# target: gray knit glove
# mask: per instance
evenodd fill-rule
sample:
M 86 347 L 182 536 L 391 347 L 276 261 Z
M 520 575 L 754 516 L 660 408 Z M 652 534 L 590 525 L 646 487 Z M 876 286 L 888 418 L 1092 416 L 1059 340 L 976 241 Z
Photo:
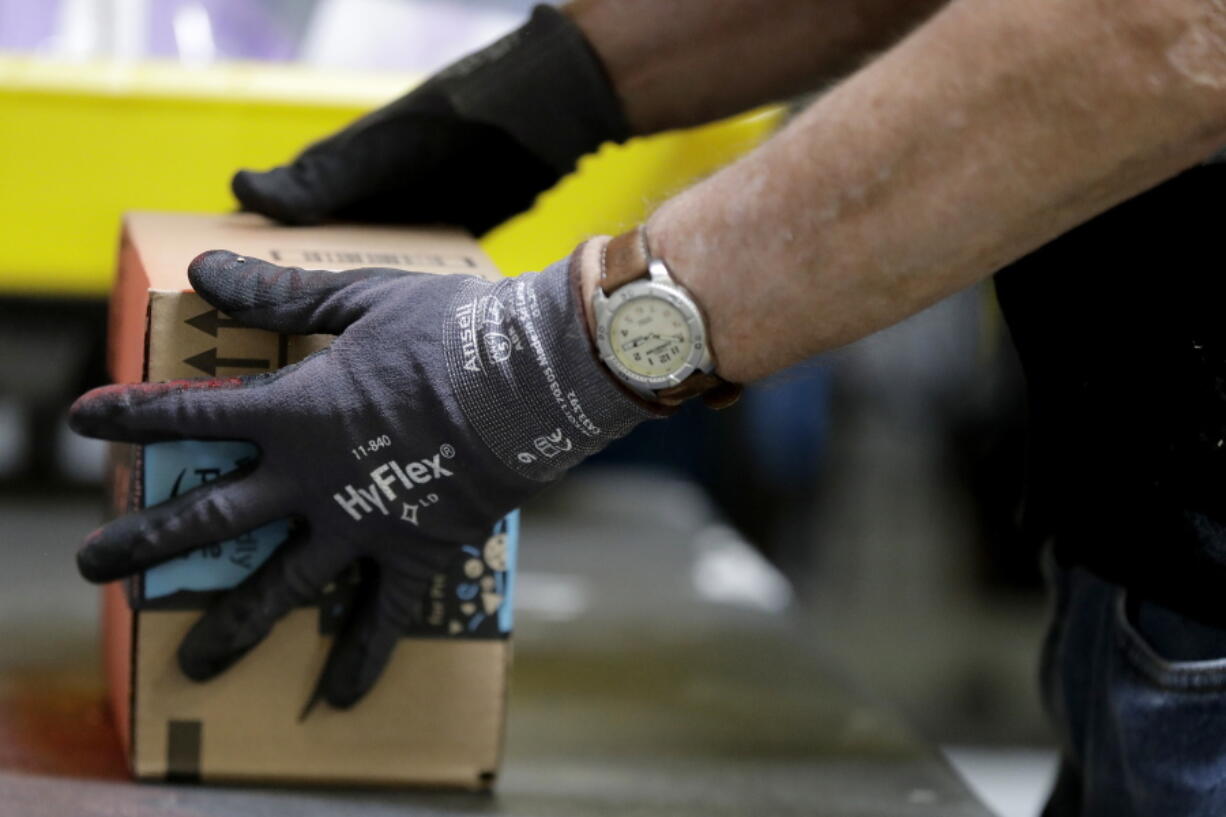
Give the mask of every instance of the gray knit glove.
M 248 326 L 284 333 L 330 333 L 338 335 L 331 347 L 278 372 L 262 375 L 103 387 L 80 397 L 70 414 L 73 428 L 87 436 L 140 443 L 185 438 L 248 440 L 261 452 L 254 466 L 107 525 L 88 539 L 77 557 L 81 574 L 98 583 L 125 577 L 209 543 L 224 541 L 277 518 L 296 519 L 292 535 L 254 575 L 221 597 L 194 626 L 179 649 L 180 666 L 189 677 L 203 681 L 226 668 L 261 640 L 287 610 L 312 600 L 341 571 L 360 558 L 374 563 L 379 574 L 374 589 L 338 640 L 321 679 L 320 694 L 335 706 L 352 705 L 374 684 L 397 639 L 419 615 L 427 580 L 464 544 L 482 540 L 497 520 L 574 465 L 654 415 L 619 388 L 592 352 L 568 260 L 540 272 L 492 283 L 473 277 L 365 269 L 339 273 L 285 268 L 218 250 L 197 257 L 188 273 L 193 286 L 209 303 Z
M 403 97 L 306 149 L 294 162 L 267 172 L 240 171 L 233 179 L 232 189 L 244 208 L 292 224 L 306 224 L 331 219 L 401 223 L 440 222 L 460 224 L 478 235 L 531 205 L 535 197 L 573 169 L 578 158 L 606 141 L 623 141 L 629 134 L 622 108 L 600 62 L 579 28 L 557 9 L 539 5 L 526 25 L 491 45 L 455 63 Z

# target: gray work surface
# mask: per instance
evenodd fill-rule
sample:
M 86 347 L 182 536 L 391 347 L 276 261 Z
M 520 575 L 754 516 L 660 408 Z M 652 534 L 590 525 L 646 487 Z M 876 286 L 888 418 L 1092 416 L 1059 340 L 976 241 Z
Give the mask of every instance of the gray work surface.
M 524 515 L 517 604 L 516 649 L 504 769 L 493 794 L 260 788 L 139 784 L 126 781 L 120 751 L 103 704 L 95 641 L 96 596 L 75 577 L 71 556 L 79 540 L 97 521 L 99 503 L 48 499 L 0 501 L 0 816 L 312 817 L 316 815 L 520 815 L 524 817 L 794 815 L 829 817 L 989 817 L 987 812 L 941 759 L 889 714 L 850 696 L 811 647 L 787 610 L 787 587 L 750 549 L 718 524 L 701 498 L 680 482 L 599 473 L 585 475 L 553 491 Z

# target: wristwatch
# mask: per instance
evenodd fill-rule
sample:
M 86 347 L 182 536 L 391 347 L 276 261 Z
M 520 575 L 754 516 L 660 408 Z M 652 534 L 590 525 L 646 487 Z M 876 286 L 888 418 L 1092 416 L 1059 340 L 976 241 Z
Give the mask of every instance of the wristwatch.
M 652 256 L 642 227 L 611 239 L 604 252 L 600 280 L 591 300 L 596 329 L 596 345 L 601 358 L 622 384 L 645 399 L 673 406 L 698 395 L 711 407 L 720 408 L 733 404 L 739 397 L 743 388 L 715 375 L 716 361 L 709 339 L 705 317 L 690 293 L 675 280 L 665 260 Z

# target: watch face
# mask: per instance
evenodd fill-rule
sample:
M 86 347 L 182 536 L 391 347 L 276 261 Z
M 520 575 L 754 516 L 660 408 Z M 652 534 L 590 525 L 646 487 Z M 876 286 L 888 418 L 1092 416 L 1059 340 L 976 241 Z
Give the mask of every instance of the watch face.
M 609 340 L 614 356 L 628 371 L 643 377 L 662 377 L 676 372 L 685 366 L 692 341 L 691 333 L 685 317 L 678 308 L 660 298 L 645 296 L 628 300 L 615 310 L 609 325 Z

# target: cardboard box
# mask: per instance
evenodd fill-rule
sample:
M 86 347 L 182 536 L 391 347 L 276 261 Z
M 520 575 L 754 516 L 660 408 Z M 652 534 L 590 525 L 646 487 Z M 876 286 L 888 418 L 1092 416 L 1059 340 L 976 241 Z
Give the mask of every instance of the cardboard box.
M 336 627 L 346 612 L 353 576 L 338 578 L 318 605 L 292 611 L 260 645 L 217 679 L 200 685 L 181 675 L 174 656 L 178 643 L 209 600 L 251 573 L 279 544 L 288 523 L 274 522 L 232 541 L 205 548 L 105 589 L 103 625 L 106 667 L 116 719 L 134 776 L 138 778 L 367 784 L 423 784 L 475 788 L 491 786 L 499 766 L 507 691 L 517 518 L 514 513 L 497 525 L 488 542 L 471 543 L 432 583 L 419 629 L 402 639 L 388 667 L 371 693 L 348 712 L 320 705 L 304 721 L 298 718 L 321 670 Z M 256 372 L 292 363 L 329 342 L 326 336 L 295 337 L 239 327 L 188 289 L 186 266 L 202 250 L 221 248 L 287 265 L 338 270 L 364 266 L 398 267 L 442 274 L 464 272 L 496 280 L 498 273 L 469 236 L 457 230 L 354 227 L 283 228 L 252 215 L 209 216 L 134 212 L 126 216 L 111 312 L 110 369 L 117 382 Z M 115 446 L 111 482 L 116 512 L 151 505 L 222 474 L 256 452 L 250 443 L 185 441 L 142 446 Z M 473 559 L 480 562 L 483 575 L 472 579 Z

